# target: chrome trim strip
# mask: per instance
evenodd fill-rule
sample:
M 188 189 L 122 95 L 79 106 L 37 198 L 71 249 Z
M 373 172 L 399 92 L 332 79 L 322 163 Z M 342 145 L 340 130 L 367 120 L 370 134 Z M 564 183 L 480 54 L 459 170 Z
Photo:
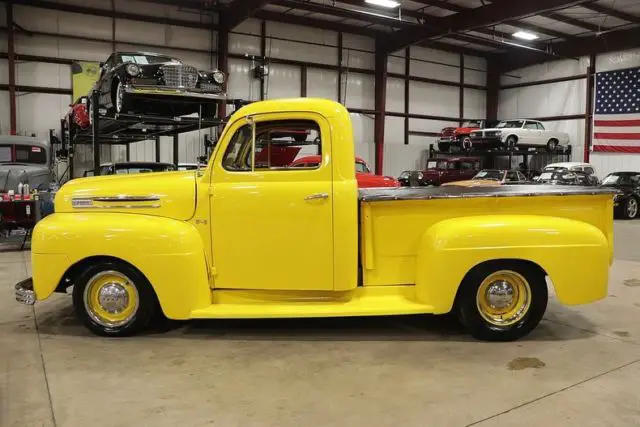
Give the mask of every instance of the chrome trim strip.
M 219 100 L 227 100 L 227 93 L 210 93 L 198 88 L 183 89 L 179 88 L 165 87 L 150 85 L 134 85 L 134 86 L 125 86 L 125 92 L 129 94 L 152 95 L 184 96 L 186 96 L 197 98 Z
M 101 202 L 114 203 L 123 202 L 127 203 L 136 202 L 159 202 L 162 197 L 156 195 L 143 196 L 122 194 L 115 196 L 92 196 L 72 197 L 72 207 L 78 209 L 128 209 L 151 208 L 161 208 L 161 203 L 131 204 L 119 205 L 121 204 L 99 205 L 94 205 L 93 202 Z

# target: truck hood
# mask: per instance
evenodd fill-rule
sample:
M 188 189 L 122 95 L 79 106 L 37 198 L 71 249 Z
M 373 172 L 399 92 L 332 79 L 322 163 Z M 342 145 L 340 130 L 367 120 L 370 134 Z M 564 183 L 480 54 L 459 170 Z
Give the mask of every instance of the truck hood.
M 159 216 L 183 220 L 188 220 L 193 216 L 196 205 L 196 188 L 197 182 L 196 171 L 147 173 L 131 175 L 114 175 L 75 179 L 68 182 L 58 191 L 55 201 L 55 212 L 115 212 Z

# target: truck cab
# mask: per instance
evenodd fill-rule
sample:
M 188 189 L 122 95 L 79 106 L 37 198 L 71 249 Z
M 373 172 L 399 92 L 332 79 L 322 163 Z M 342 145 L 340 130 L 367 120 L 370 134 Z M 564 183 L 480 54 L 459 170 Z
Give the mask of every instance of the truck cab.
M 455 313 L 474 337 L 494 341 L 516 340 L 530 332 L 542 318 L 547 304 L 547 277 L 553 284 L 560 303 L 581 305 L 607 296 L 608 267 L 612 257 L 612 210 L 614 189 L 504 186 L 479 190 L 459 187 L 419 188 L 379 188 L 358 190 L 352 127 L 347 109 L 333 101 L 307 98 L 257 102 L 237 110 L 226 126 L 205 170 L 94 177 L 66 182 L 56 197 L 56 212 L 38 223 L 32 237 L 32 277 L 16 284 L 16 299 L 30 305 L 73 286 L 72 297 L 76 314 L 93 333 L 109 336 L 131 335 L 143 329 L 158 311 L 170 319 L 194 319 L 355 316 Z M 296 146 L 309 155 L 320 156 L 320 163 L 293 168 L 277 154 L 281 145 Z

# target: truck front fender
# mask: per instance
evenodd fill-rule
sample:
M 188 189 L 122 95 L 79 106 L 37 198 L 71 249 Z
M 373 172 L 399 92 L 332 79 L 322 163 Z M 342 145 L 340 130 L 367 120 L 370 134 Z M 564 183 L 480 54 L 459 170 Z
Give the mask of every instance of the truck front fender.
M 173 319 L 188 319 L 191 310 L 208 307 L 211 303 L 208 268 L 202 239 L 196 229 L 189 223 L 169 218 L 135 214 L 97 212 L 93 213 L 55 213 L 39 222 L 34 231 L 32 241 L 32 271 L 35 291 L 38 301 L 49 297 L 73 266 L 92 257 L 108 257 L 120 259 L 140 270 L 152 285 L 165 315 Z
M 579 304 L 591 302 L 605 297 L 607 293 L 609 244 L 604 234 L 597 228 L 585 222 L 550 216 L 518 215 L 488 215 L 456 218 L 438 222 L 425 231 L 421 239 L 416 264 L 416 298 L 421 302 L 433 305 L 435 313 L 447 313 L 452 309 L 459 285 L 470 270 L 483 262 L 502 259 L 514 259 L 532 262 L 542 268 L 552 281 L 558 298 L 563 304 Z

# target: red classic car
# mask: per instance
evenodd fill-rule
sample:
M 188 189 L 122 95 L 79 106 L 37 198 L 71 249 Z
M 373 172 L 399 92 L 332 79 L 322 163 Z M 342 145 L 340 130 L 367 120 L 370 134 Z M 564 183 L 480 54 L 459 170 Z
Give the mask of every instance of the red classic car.
M 356 177 L 359 188 L 393 187 L 399 187 L 400 183 L 395 178 L 386 176 L 373 175 L 366 162 L 362 158 L 356 157 L 355 161 Z M 310 156 L 305 156 L 297 159 L 290 164 L 290 167 L 317 167 L 321 160 L 321 156 L 317 155 L 312 155 Z
M 422 171 L 425 185 L 438 185 L 449 182 L 467 180 L 473 178 L 481 169 L 481 162 L 479 158 L 475 157 L 455 157 L 457 158 L 439 159 L 428 159 L 426 166 L 426 170 Z
M 446 127 L 441 132 L 438 141 L 438 150 L 442 152 L 449 152 L 452 147 L 457 147 L 462 150 L 466 151 L 470 150 L 472 145 L 470 135 L 472 131 L 494 126 L 499 122 L 496 120 L 491 120 L 479 119 L 466 121 L 459 127 Z
M 66 125 L 67 128 L 70 132 L 72 139 L 78 129 L 86 129 L 90 126 L 90 122 L 87 105 L 88 99 L 86 96 L 82 96 L 75 101 L 75 103 L 69 105 L 69 109 L 65 117 Z

